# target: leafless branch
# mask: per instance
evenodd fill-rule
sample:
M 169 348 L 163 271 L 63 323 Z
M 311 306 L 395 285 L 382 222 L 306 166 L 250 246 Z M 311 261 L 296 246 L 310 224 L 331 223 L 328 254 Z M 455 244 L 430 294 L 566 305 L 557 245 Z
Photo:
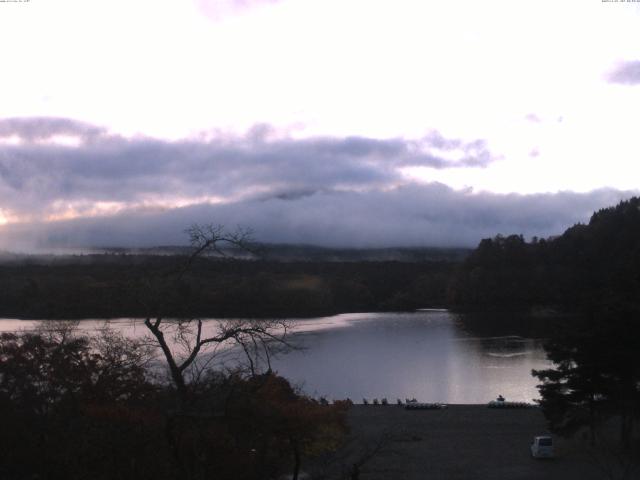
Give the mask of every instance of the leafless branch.
M 191 381 L 199 379 L 203 373 L 203 369 L 212 364 L 213 357 L 220 347 L 227 349 L 235 345 L 243 351 L 247 359 L 250 373 L 254 376 L 263 361 L 270 370 L 272 353 L 275 346 L 289 348 L 294 348 L 287 339 L 289 327 L 286 321 L 274 320 L 263 320 L 259 321 L 245 320 L 226 321 L 217 323 L 214 333 L 208 330 L 200 318 L 191 318 L 168 322 L 159 316 L 145 318 L 144 324 L 152 335 L 164 356 L 173 382 L 184 405 L 188 391 L 187 378 Z M 235 232 L 229 233 L 220 225 L 195 225 L 187 230 L 193 250 L 181 267 L 163 277 L 179 283 L 193 266 L 195 261 L 200 257 L 211 254 L 221 257 L 227 257 L 229 247 L 251 252 L 251 230 L 238 228 Z M 213 353 L 203 365 L 198 365 L 198 358 L 206 349 L 209 353 L 213 348 Z M 155 311 L 162 311 L 162 299 L 158 298 Z M 183 352 L 177 352 L 176 347 L 180 348 Z

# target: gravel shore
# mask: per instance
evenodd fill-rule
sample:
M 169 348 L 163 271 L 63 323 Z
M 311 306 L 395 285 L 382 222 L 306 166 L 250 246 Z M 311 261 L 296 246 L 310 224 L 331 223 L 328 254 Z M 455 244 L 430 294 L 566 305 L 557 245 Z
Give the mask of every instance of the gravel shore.
M 479 479 L 495 480 L 502 479 L 588 480 L 604 477 L 595 465 L 568 442 L 556 439 L 556 458 L 548 460 L 531 459 L 529 446 L 533 436 L 548 433 L 543 415 L 538 408 L 522 409 L 490 409 L 483 405 L 454 405 L 442 410 L 406 410 L 399 406 L 372 406 L 356 405 L 350 410 L 349 419 L 355 441 L 371 445 L 384 438 L 381 450 L 360 468 L 361 480 L 378 479 L 428 480 Z

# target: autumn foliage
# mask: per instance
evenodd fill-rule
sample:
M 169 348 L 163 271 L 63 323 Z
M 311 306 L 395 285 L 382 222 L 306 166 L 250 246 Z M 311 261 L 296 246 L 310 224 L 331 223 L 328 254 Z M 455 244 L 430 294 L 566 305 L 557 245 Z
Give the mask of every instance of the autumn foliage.
M 144 345 L 107 332 L 97 336 L 36 333 L 2 334 L 0 341 L 0 478 L 129 479 L 240 479 L 269 478 L 297 470 L 311 457 L 338 448 L 346 432 L 346 404 L 324 405 L 295 391 L 285 379 L 272 373 L 251 376 L 215 374 L 191 386 L 192 398 L 187 408 L 175 410 L 175 388 L 155 379 L 148 368 L 148 360 Z

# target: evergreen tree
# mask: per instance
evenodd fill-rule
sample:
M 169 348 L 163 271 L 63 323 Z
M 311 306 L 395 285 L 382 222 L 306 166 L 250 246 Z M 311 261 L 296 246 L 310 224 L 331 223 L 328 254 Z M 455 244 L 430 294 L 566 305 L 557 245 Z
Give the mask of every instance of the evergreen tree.
M 614 416 L 620 418 L 620 439 L 623 445 L 628 446 L 631 440 L 634 420 L 640 415 L 640 327 L 637 310 L 604 307 L 596 313 L 593 313 L 585 319 L 581 318 L 570 326 L 565 327 L 565 333 L 548 342 L 545 348 L 549 359 L 555 364 L 555 368 L 532 372 L 543 382 L 539 387 L 542 398 L 540 402 L 551 429 L 561 434 L 570 434 L 584 426 L 589 426 L 593 440 L 598 425 L 605 419 Z

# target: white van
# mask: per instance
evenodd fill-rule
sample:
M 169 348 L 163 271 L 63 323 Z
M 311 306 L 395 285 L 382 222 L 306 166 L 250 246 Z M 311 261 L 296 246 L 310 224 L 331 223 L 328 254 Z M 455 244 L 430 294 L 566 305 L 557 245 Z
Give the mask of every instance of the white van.
M 553 442 L 552 437 L 548 436 L 536 436 L 533 440 L 530 448 L 532 457 L 537 458 L 552 458 L 554 455 L 553 446 Z

